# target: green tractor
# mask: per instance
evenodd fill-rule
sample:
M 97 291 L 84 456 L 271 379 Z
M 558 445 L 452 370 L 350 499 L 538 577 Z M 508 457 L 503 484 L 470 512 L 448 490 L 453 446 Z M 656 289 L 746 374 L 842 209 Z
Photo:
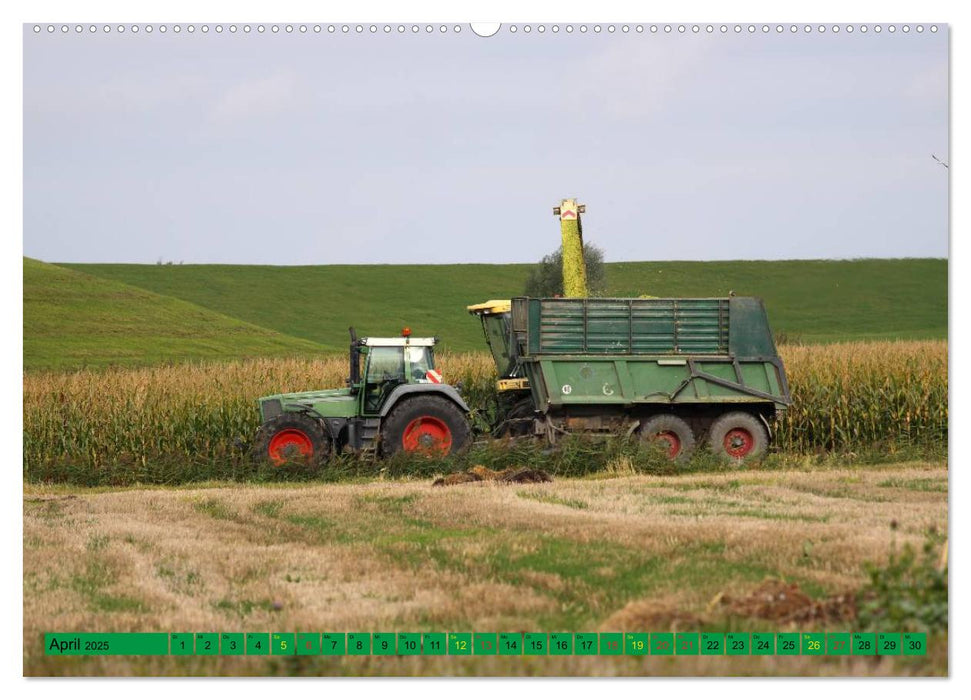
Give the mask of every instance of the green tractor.
M 254 447 L 255 458 L 280 466 L 293 461 L 320 463 L 330 455 L 348 449 L 355 452 L 368 451 L 383 457 L 403 451 L 447 456 L 463 448 L 471 441 L 472 433 L 468 418 L 469 408 L 455 387 L 442 383 L 442 375 L 435 369 L 434 348 L 437 338 L 414 338 L 406 328 L 400 337 L 359 339 L 351 327 L 350 372 L 346 388 L 273 395 L 258 399 L 262 423 Z

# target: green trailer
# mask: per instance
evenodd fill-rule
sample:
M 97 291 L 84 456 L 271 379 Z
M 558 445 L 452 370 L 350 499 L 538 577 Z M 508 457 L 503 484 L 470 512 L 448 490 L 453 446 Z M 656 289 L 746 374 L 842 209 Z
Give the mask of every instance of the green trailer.
M 661 443 L 672 459 L 686 458 L 699 443 L 706 442 L 715 453 L 739 462 L 758 457 L 768 449 L 774 421 L 791 402 L 784 367 L 773 340 L 762 300 L 755 297 L 719 298 L 519 298 L 470 306 L 469 311 L 479 316 L 498 371 L 503 410 L 494 431 L 499 435 L 543 434 L 553 443 L 561 435 L 579 432 L 623 434 Z

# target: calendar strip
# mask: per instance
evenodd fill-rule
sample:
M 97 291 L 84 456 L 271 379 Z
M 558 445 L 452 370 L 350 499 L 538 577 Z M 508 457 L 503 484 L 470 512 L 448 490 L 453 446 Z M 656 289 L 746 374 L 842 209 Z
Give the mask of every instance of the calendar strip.
M 46 633 L 44 640 L 47 656 L 203 656 L 507 656 L 748 656 L 753 655 L 800 656 L 918 656 L 927 654 L 927 633 L 784 632 L 780 633 L 705 632 L 695 633 L 600 632 L 556 633 L 514 632 L 407 632 L 187 633 Z

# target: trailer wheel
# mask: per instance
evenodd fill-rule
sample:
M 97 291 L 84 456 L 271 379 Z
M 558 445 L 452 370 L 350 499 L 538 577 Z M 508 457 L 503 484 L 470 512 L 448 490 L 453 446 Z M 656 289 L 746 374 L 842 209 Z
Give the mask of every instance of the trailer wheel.
M 384 421 L 381 430 L 381 451 L 383 455 L 390 455 L 401 451 L 438 456 L 442 456 L 454 453 L 465 447 L 471 439 L 471 431 L 464 412 L 453 402 L 440 396 L 424 395 L 402 400 L 393 408 Z
M 769 440 L 768 432 L 760 420 L 755 416 L 746 412 L 736 411 L 721 416 L 712 424 L 709 435 L 709 445 L 712 453 L 737 463 L 749 462 L 758 459 L 767 452 Z
M 639 432 L 641 440 L 660 445 L 665 451 L 666 456 L 673 461 L 681 462 L 689 458 L 695 447 L 696 443 L 692 430 L 685 420 L 672 414 L 664 414 L 650 418 L 641 428 Z
M 291 462 L 320 463 L 326 458 L 330 451 L 330 443 L 323 429 L 318 422 L 308 416 L 298 413 L 285 413 L 269 420 L 261 426 L 254 448 L 254 457 L 260 461 L 266 461 L 279 467 Z

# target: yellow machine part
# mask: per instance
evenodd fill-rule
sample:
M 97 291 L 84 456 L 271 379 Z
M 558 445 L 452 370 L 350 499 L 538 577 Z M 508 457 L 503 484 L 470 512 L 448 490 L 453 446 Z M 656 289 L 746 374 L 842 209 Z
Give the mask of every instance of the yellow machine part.
M 554 213 L 560 217 L 562 244 L 562 257 L 564 288 L 564 296 L 574 298 L 588 297 L 586 270 L 583 252 L 582 227 L 580 215 L 585 211 L 585 206 L 577 203 L 575 199 L 563 199 L 559 207 L 554 208 Z
M 529 380 L 526 378 L 515 378 L 511 379 L 501 379 L 497 381 L 497 389 L 500 391 L 524 390 L 529 388 Z
M 471 313 L 478 314 L 494 314 L 509 313 L 511 310 L 511 300 L 490 300 L 486 302 L 467 306 L 467 310 Z

